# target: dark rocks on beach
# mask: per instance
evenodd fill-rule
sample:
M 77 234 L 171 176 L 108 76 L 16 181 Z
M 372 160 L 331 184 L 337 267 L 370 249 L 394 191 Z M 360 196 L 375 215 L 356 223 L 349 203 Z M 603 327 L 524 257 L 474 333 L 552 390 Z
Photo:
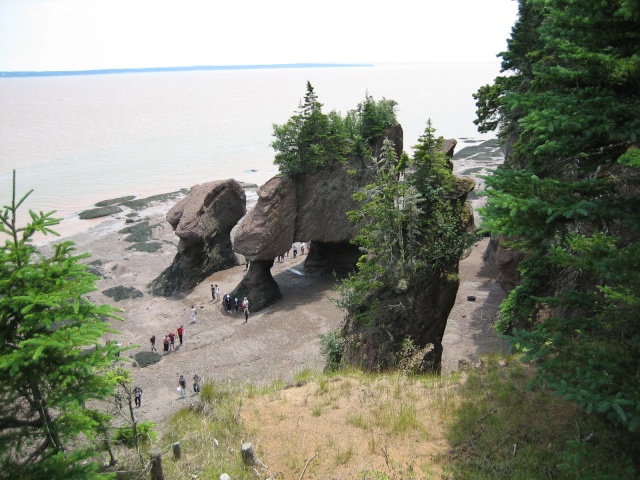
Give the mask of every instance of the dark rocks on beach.
M 135 250 L 148 253 L 153 253 L 161 249 L 164 243 L 156 242 L 139 242 L 141 243 L 136 243 L 127 248 L 127 250 Z
M 460 150 L 453 155 L 453 159 L 454 161 L 460 158 L 467 158 L 471 157 L 476 160 L 485 161 L 490 161 L 503 157 L 502 147 L 497 139 L 491 139 L 476 145 L 468 146 Z
M 123 228 L 117 233 L 127 234 L 127 237 L 124 238 L 124 241 L 133 243 L 144 242 L 150 239 L 153 233 L 152 228 L 147 220 L 145 221 L 134 225 Z
M 154 204 L 164 203 L 170 200 L 177 199 L 183 196 L 188 193 L 188 190 L 184 189 L 178 191 L 162 194 L 152 196 L 140 199 L 135 199 L 122 202 L 121 205 L 137 211 L 142 210 Z
M 122 300 L 139 298 L 143 296 L 143 292 L 133 287 L 117 286 L 103 291 L 102 293 L 106 296 L 112 299 L 117 302 Z
M 114 206 L 108 206 L 106 207 L 102 207 L 86 210 L 79 213 L 79 218 L 84 220 L 87 219 L 92 219 L 112 215 L 119 213 L 123 211 L 120 207 Z
M 246 198 L 244 190 L 237 181 L 231 179 L 211 182 L 194 186 L 186 197 L 181 200 L 167 213 L 166 218 L 179 238 L 178 251 L 171 265 L 148 285 L 154 295 L 168 296 L 187 291 L 195 287 L 198 283 L 217 271 L 223 270 L 238 265 L 238 261 L 231 247 L 230 234 L 231 230 L 246 212 Z
M 162 355 L 155 352 L 150 352 L 142 351 L 144 352 L 139 352 L 134 355 L 133 354 L 133 358 L 139 367 L 142 368 L 154 364 L 158 362 L 162 359 Z
M 118 205 L 126 201 L 129 201 L 135 199 L 135 196 L 126 196 L 124 197 L 119 197 L 114 199 L 106 200 L 99 202 L 94 205 L 97 207 L 104 207 Z

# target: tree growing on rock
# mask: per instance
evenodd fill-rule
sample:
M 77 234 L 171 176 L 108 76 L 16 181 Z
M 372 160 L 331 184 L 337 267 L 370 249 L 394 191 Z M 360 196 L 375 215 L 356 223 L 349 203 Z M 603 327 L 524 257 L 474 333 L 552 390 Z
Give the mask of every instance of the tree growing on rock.
M 371 157 L 371 143 L 382 136 L 388 128 L 394 126 L 397 122 L 394 110 L 396 101 L 384 99 L 377 102 L 367 93 L 364 101 L 359 104 L 356 109 L 349 111 L 344 118 L 334 110 L 327 115 L 322 112 L 322 106 L 311 83 L 307 81 L 307 89 L 304 99 L 300 104 L 297 112 L 285 123 L 281 125 L 273 124 L 274 140 L 271 145 L 276 152 L 274 162 L 283 174 L 290 176 L 315 172 L 322 168 L 343 164 L 349 156 L 356 155 L 367 159 Z
M 372 368 L 388 368 L 397 364 L 406 340 L 411 337 L 424 355 L 420 368 L 438 370 L 441 351 L 439 343 L 444 326 L 457 289 L 457 265 L 461 254 L 474 238 L 466 232 L 461 218 L 463 202 L 453 194 L 455 180 L 448 166 L 448 160 L 441 151 L 442 140 L 436 137 L 430 121 L 412 159 L 405 155 L 398 159 L 392 142 L 385 139 L 376 169 L 375 181 L 354 195 L 361 207 L 347 214 L 359 229 L 354 241 L 363 252 L 358 262 L 357 271 L 348 277 L 339 288 L 342 295 L 339 303 L 347 312 L 347 321 L 343 333 L 342 349 L 348 361 Z M 428 343 L 435 343 L 435 348 L 426 348 Z
M 72 241 L 54 245 L 51 255 L 41 254 L 32 243 L 35 233 L 56 234 L 51 228 L 60 222 L 51 213 L 29 211 L 30 219 L 23 227 L 18 222 L 18 210 L 31 191 L 17 201 L 14 171 L 12 198 L 0 215 L 0 232 L 5 238 L 0 254 L 0 377 L 0 469 L 5 478 L 27 478 L 74 479 L 97 478 L 96 451 L 92 443 L 106 418 L 88 403 L 92 400 L 103 400 L 113 394 L 113 386 L 103 373 L 115 361 L 118 348 L 114 345 L 100 346 L 100 338 L 108 332 L 113 332 L 106 320 L 115 317 L 115 309 L 110 306 L 93 304 L 85 295 L 95 290 L 96 277 L 80 262 L 89 255 L 76 255 Z

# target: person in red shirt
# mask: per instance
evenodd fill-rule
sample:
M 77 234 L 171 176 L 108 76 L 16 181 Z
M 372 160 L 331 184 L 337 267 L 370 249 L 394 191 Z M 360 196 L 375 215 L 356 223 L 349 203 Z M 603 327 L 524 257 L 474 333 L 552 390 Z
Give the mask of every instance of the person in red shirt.
M 184 329 L 182 324 L 177 330 L 178 338 L 179 336 L 180 345 L 184 344 L 183 343 L 183 337 Z
M 171 330 L 168 335 L 168 336 L 170 340 L 170 346 L 171 350 L 175 350 L 175 335 Z

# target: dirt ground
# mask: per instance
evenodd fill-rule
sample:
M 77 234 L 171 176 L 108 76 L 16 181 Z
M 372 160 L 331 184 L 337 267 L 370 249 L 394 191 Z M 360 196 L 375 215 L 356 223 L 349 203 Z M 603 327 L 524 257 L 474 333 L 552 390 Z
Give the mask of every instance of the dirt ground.
M 243 313 L 228 314 L 211 296 L 211 284 L 218 284 L 223 295 L 239 283 L 246 271 L 244 264 L 212 275 L 187 294 L 168 298 L 147 294 L 146 285 L 171 263 L 176 252 L 177 238 L 164 218 L 168 205 L 143 212 L 151 225 L 155 225 L 152 241 L 163 242 L 163 248 L 154 254 L 126 249 L 131 246 L 118 231 L 125 227 L 124 218 L 106 220 L 86 232 L 67 237 L 76 243 L 79 252 L 91 252 L 90 263 L 99 260 L 105 277 L 98 282 L 98 290 L 89 296 L 96 303 L 108 303 L 122 310 L 123 322 L 113 321 L 113 327 L 121 333 L 108 335 L 105 341 L 118 340 L 125 347 L 133 347 L 121 356 L 130 357 L 141 351 L 150 351 L 149 337 L 155 334 L 157 351 L 163 355 L 159 362 L 144 368 L 132 367 L 135 383 L 143 388 L 142 406 L 139 411 L 140 419 L 161 422 L 172 412 L 184 406 L 191 396 L 191 379 L 196 372 L 205 380 L 245 382 L 265 384 L 277 379 L 288 381 L 298 372 L 306 368 L 323 369 L 323 360 L 319 351 L 319 335 L 339 327 L 343 314 L 330 299 L 336 297 L 331 279 L 312 278 L 303 274 L 301 266 L 305 256 L 300 255 L 294 259 L 291 253 L 280 263 L 275 262 L 272 273 L 282 289 L 283 299 L 271 307 L 251 315 L 246 324 Z M 119 285 L 135 288 L 145 293 L 142 297 L 116 302 L 100 292 Z M 162 338 L 170 331 L 175 332 L 180 325 L 184 325 L 185 331 L 183 346 L 176 340 L 176 350 L 164 355 L 162 351 Z M 184 375 L 189 385 L 187 399 L 181 399 L 177 391 L 179 375 Z M 190 324 L 190 309 L 193 304 L 198 311 L 196 324 Z

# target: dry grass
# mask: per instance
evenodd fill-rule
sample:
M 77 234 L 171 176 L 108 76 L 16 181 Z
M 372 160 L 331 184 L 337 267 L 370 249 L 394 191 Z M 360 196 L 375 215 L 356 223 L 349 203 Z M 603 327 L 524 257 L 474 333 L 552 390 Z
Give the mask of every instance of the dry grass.
M 370 376 L 355 372 L 333 377 L 320 375 L 301 386 L 282 390 L 279 397 L 268 396 L 252 398 L 245 403 L 242 415 L 246 427 L 255 441 L 262 460 L 279 479 L 298 478 L 306 466 L 304 479 L 349 478 L 439 478 L 433 458 L 450 448 L 443 435 L 448 412 L 446 405 L 453 405 L 452 398 L 455 394 L 455 388 L 450 380 L 431 378 L 427 380 L 399 375 Z
M 265 478 L 284 480 L 318 479 L 375 480 L 442 479 L 451 480 L 528 480 L 536 478 L 580 479 L 585 478 L 637 478 L 637 437 L 614 429 L 593 415 L 588 415 L 544 389 L 528 389 L 535 368 L 497 357 L 488 359 L 483 369 L 447 378 L 429 376 L 415 377 L 392 373 L 374 374 L 351 371 L 328 376 L 304 370 L 297 375 L 294 387 L 287 387 L 280 381 L 266 387 L 204 384 L 199 405 L 181 410 L 169 420 L 158 444 L 165 448 L 164 472 L 167 479 L 218 479 L 223 472 L 235 480 Z M 252 442 L 265 468 L 246 467 L 241 460 L 240 445 L 247 441 Z M 171 453 L 171 442 L 180 441 L 183 448 L 183 459 L 173 460 Z M 581 440 L 587 433 L 598 440 L 587 443 Z M 132 472 L 121 479 L 142 478 Z

